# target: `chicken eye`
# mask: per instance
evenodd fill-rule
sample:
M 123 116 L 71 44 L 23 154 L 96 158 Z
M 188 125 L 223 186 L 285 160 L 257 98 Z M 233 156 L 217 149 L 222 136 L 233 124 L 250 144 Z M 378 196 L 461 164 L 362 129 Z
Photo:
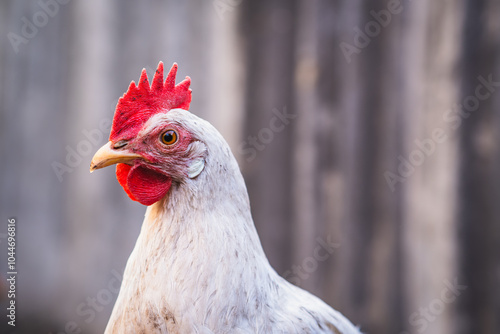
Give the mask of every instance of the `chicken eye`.
M 168 130 L 162 134 L 161 137 L 162 142 L 167 145 L 172 145 L 176 143 L 178 138 L 177 132 L 174 130 Z

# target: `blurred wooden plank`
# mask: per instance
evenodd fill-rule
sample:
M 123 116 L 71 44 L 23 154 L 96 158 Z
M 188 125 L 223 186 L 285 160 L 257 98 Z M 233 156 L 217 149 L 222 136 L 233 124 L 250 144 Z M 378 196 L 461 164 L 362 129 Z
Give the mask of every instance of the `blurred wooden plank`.
M 247 61 L 245 103 L 246 116 L 244 120 L 244 131 L 243 142 L 239 153 L 243 155 L 243 169 L 250 197 L 253 217 L 265 251 L 271 263 L 280 274 L 288 270 L 292 267 L 291 244 L 292 199 L 291 194 L 292 187 L 290 174 L 292 166 L 292 129 L 295 125 L 291 121 L 280 133 L 269 133 L 271 119 L 276 118 L 274 110 L 282 113 L 285 107 L 288 113 L 295 114 L 293 98 L 295 22 L 296 18 L 296 1 L 272 0 L 274 1 L 247 1 L 242 3 L 241 8 L 243 15 L 241 24 L 246 41 L 245 50 Z
M 500 332 L 500 293 L 498 287 L 500 280 L 500 208 L 498 201 L 500 194 L 500 151 L 499 147 L 500 137 L 498 127 L 500 123 L 500 93 L 498 92 L 500 79 L 500 64 L 498 60 L 500 53 L 500 31 L 497 18 L 500 13 L 500 7 L 497 1 L 465 1 L 467 13 L 463 30 L 464 37 L 462 46 L 463 58 L 460 70 L 463 77 L 461 84 L 461 101 L 464 105 L 463 111 L 467 114 L 460 128 L 460 142 L 461 148 L 458 201 L 458 229 L 461 245 L 459 250 L 460 258 L 460 272 L 468 289 L 460 299 L 460 313 L 455 317 L 461 321 L 456 333 L 480 333 L 491 334 Z M 478 85 L 484 86 L 478 91 Z

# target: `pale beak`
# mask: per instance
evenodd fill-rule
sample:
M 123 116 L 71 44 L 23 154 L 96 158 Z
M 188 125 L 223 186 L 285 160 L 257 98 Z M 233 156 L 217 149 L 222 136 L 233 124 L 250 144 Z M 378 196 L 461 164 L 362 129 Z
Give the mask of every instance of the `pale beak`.
M 90 166 L 90 172 L 92 173 L 94 170 L 109 166 L 118 163 L 129 163 L 138 158 L 144 159 L 141 155 L 128 151 L 124 149 L 117 150 L 112 148 L 112 142 L 110 141 L 103 146 L 97 151 L 92 159 Z

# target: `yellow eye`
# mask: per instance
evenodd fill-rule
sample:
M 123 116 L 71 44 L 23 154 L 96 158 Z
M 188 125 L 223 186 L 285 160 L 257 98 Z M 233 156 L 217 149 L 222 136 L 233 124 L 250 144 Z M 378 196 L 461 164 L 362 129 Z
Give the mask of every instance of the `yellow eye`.
M 162 134 L 161 137 L 162 142 L 167 145 L 172 145 L 176 143 L 178 139 L 178 136 L 176 131 L 174 130 L 168 130 Z

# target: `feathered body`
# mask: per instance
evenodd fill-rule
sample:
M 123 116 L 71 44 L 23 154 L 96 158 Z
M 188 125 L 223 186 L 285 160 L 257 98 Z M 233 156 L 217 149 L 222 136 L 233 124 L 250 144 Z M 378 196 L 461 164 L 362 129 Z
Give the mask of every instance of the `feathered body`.
M 272 269 L 264 253 L 251 216 L 249 201 L 245 184 L 236 161 L 227 143 L 212 125 L 185 110 L 176 108 L 151 115 L 128 141 L 127 150 L 122 152 L 130 174 L 125 178 L 119 175 L 121 166 L 117 170 L 120 183 L 127 186 L 129 195 L 150 201 L 150 197 L 140 193 L 152 190 L 147 186 L 143 187 L 132 184 L 137 181 L 130 171 L 141 167 L 164 175 L 169 186 L 166 194 L 148 207 L 139 237 L 127 264 L 120 292 L 105 333 L 360 333 L 357 329 L 342 315 L 311 294 L 287 282 Z M 141 151 L 137 143 L 151 146 L 166 129 L 174 129 L 179 136 L 177 148 L 171 147 L 166 152 L 160 145 L 157 150 Z M 93 158 L 91 170 L 119 161 L 114 155 L 111 163 L 101 163 L 103 154 Z M 140 180 L 153 179 L 157 182 L 161 177 L 142 172 Z

